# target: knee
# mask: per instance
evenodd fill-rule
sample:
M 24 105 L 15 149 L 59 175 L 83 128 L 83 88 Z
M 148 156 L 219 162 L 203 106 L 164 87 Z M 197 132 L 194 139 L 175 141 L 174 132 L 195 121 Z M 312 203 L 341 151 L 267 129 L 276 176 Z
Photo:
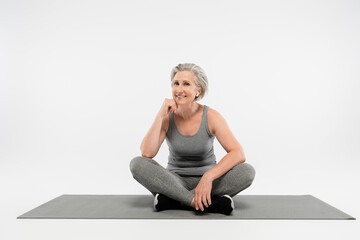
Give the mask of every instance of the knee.
M 146 162 L 146 158 L 139 156 L 137 156 L 131 160 L 129 165 L 130 169 L 131 172 L 134 177 L 138 175 L 142 170 L 144 167 L 144 163 Z
M 248 163 L 242 163 L 236 166 L 241 169 L 241 172 L 240 177 L 241 177 L 243 182 L 246 182 L 249 187 L 252 183 L 255 177 L 256 172 L 253 166 Z

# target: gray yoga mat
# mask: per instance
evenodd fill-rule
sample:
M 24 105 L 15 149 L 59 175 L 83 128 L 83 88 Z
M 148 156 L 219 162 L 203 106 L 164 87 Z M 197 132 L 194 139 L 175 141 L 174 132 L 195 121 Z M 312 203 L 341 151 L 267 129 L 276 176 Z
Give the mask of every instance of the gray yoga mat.
M 153 201 L 154 197 L 151 195 L 62 195 L 18 217 L 21 219 L 320 219 L 327 220 L 329 219 L 354 220 L 355 218 L 310 195 L 238 195 L 233 198 L 235 206 L 235 209 L 230 216 L 220 214 L 208 213 L 199 213 L 189 210 L 168 210 L 160 212 L 153 211 Z

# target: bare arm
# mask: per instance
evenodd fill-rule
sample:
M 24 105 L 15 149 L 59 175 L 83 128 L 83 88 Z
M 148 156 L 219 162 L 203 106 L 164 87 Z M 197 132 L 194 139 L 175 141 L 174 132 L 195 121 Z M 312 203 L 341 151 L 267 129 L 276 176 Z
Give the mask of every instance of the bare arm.
M 142 141 L 140 148 L 143 157 L 152 158 L 157 154 L 159 149 L 165 138 L 166 133 L 166 129 L 162 128 L 165 117 L 158 113 L 152 125 L 146 135 Z
M 159 149 L 165 138 L 169 122 L 169 118 L 168 116 L 169 112 L 174 112 L 176 109 L 176 102 L 172 99 L 165 99 L 162 106 L 155 119 L 152 125 L 146 135 L 142 141 L 140 148 L 143 157 L 152 158 L 158 153 Z
M 209 122 L 211 125 L 214 133 L 217 139 L 226 151 L 227 153 L 218 163 L 218 164 L 204 174 L 205 175 L 211 179 L 209 180 L 215 180 L 223 175 L 237 164 L 245 162 L 246 158 L 242 147 L 235 137 L 227 124 L 225 120 L 219 113 L 212 109 L 211 108 Z
M 207 207 L 211 204 L 211 194 L 212 184 L 214 180 L 222 176 L 237 164 L 245 162 L 245 156 L 242 148 L 240 144 L 236 139 L 232 133 L 224 118 L 220 114 L 214 110 L 209 108 L 208 113 L 208 124 L 209 128 L 226 151 L 227 153 L 220 161 L 219 163 L 205 173 L 202 177 L 200 181 L 195 189 L 195 195 L 192 203 L 196 209 L 204 210 L 204 206 Z

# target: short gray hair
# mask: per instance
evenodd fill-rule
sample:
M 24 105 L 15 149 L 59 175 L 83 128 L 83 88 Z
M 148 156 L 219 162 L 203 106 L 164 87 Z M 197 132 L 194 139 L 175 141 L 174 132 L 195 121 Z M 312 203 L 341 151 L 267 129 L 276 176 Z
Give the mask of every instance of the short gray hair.
M 171 83 L 177 72 L 182 71 L 190 71 L 194 73 L 195 75 L 195 79 L 196 85 L 198 88 L 202 88 L 202 90 L 199 96 L 194 98 L 196 99 L 194 100 L 198 101 L 202 99 L 207 92 L 208 90 L 208 79 L 203 69 L 200 67 L 192 63 L 186 63 L 182 64 L 179 64 L 172 69 L 171 74 Z

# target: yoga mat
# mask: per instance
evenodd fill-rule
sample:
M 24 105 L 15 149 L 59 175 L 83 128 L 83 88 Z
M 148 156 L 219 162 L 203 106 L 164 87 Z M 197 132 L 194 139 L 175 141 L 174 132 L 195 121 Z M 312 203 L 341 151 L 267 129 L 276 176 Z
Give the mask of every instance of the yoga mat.
M 151 195 L 62 195 L 18 217 L 20 219 L 309 219 L 328 220 L 332 219 L 345 220 L 354 220 L 355 218 L 310 195 L 238 195 L 233 198 L 235 209 L 230 216 L 214 213 L 199 213 L 189 210 L 167 210 L 159 212 L 154 211 L 153 206 L 153 201 L 154 197 Z

